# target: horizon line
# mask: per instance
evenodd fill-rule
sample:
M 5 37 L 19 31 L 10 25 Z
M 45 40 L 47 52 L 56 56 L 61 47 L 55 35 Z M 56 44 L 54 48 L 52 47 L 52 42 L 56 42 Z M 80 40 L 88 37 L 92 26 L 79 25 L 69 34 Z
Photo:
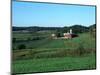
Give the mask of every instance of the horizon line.
M 56 26 L 20 26 L 12 25 L 12 27 L 58 27 Z M 87 26 L 80 24 L 76 24 L 69 26 L 57 26 L 60 27 L 69 27 L 77 25 L 82 26 L 88 27 L 92 25 L 97 25 L 96 24 L 95 22 L 95 24 L 91 24 L 91 25 Z

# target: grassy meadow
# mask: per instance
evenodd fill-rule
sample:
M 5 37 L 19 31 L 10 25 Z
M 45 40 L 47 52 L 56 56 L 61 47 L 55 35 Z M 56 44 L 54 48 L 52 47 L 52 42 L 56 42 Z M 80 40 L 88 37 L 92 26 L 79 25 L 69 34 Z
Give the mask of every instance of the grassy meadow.
M 32 73 L 39 72 L 43 72 L 60 71 L 78 70 L 84 70 L 95 69 L 96 67 L 96 54 L 95 56 L 96 50 L 95 51 L 96 45 L 95 38 L 91 36 L 89 32 L 80 34 L 77 34 L 80 36 L 70 39 L 52 39 L 51 36 L 52 31 L 47 31 L 45 32 L 13 32 L 13 38 L 17 38 L 16 39 L 13 43 L 12 60 L 12 72 L 15 73 L 25 73 L 34 72 Z M 25 45 L 24 48 L 20 48 L 19 46 L 21 45 L 23 44 Z

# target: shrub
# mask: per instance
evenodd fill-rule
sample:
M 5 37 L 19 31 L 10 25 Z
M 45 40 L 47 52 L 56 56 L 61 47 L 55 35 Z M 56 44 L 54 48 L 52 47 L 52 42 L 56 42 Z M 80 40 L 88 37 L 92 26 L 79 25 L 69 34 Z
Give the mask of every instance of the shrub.
M 96 35 L 96 29 L 94 28 L 90 28 L 89 32 L 90 30 L 90 34 L 94 39 Z
M 13 38 L 12 42 L 15 43 L 16 42 L 16 38 Z
M 20 44 L 18 47 L 18 49 L 25 49 L 27 47 L 23 44 Z
M 31 39 L 32 38 L 27 38 L 27 41 L 30 41 Z
M 85 54 L 86 51 L 85 50 L 82 44 L 83 43 L 79 43 L 78 47 L 77 48 L 75 53 L 80 56 L 84 54 Z
M 41 38 L 37 37 L 33 37 L 32 40 L 39 40 Z
M 61 33 L 59 32 L 57 32 L 56 35 L 57 37 L 61 37 Z

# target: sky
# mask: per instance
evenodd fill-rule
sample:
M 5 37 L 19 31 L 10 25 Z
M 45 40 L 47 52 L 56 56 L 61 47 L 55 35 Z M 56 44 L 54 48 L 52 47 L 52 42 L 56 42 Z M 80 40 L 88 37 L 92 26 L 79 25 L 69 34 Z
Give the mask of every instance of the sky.
M 13 1 L 12 4 L 12 22 L 13 26 L 24 27 L 34 26 L 47 27 L 59 27 L 70 26 L 78 24 L 78 25 L 89 26 L 93 24 L 95 24 L 95 6 L 82 6 L 78 5 L 58 4 L 43 3 L 27 2 L 19 2 Z

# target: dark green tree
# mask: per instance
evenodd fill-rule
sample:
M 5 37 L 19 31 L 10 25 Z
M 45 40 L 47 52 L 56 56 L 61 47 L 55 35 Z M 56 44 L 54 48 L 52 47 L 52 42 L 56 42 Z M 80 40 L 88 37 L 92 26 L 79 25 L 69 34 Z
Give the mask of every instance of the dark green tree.
M 23 44 L 20 44 L 18 47 L 18 49 L 25 49 L 27 47 Z
M 16 42 L 16 38 L 13 38 L 12 41 L 14 44 Z

